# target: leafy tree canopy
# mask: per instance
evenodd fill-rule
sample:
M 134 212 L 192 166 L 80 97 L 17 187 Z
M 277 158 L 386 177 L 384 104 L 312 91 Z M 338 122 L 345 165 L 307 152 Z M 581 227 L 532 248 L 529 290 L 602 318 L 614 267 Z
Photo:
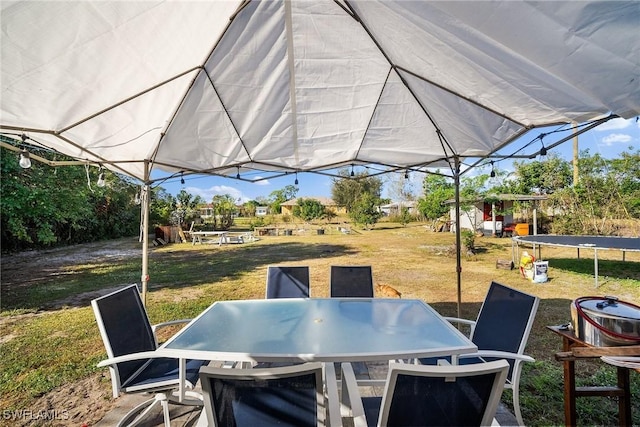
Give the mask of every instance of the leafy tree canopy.
M 270 208 L 272 213 L 281 213 L 281 204 L 289 200 L 292 200 L 296 195 L 298 191 L 298 187 L 291 185 L 287 185 L 282 189 L 273 191 L 269 197 L 269 201 L 267 204 Z
M 332 178 L 332 198 L 338 206 L 342 206 L 346 208 L 347 212 L 351 211 L 358 200 L 362 195 L 367 194 L 371 195 L 376 204 L 380 204 L 380 199 L 382 188 L 382 182 L 380 178 L 376 177 L 370 177 L 368 172 L 355 172 L 353 177 L 350 176 L 351 172 L 349 169 L 342 169 L 338 171 L 339 178 Z
M 435 174 L 427 174 L 424 179 L 423 186 L 424 196 L 418 200 L 418 211 L 426 218 L 433 221 L 447 214 L 450 208 L 444 203 L 447 200 L 453 199 L 455 195 L 455 191 L 454 184 L 450 178 Z
M 229 194 L 223 195 L 215 195 L 212 200 L 213 219 L 214 230 L 228 230 L 233 224 L 233 215 L 236 211 L 235 199 Z
M 369 228 L 375 225 L 382 215 L 378 208 L 379 199 L 372 194 L 365 192 L 357 200 L 349 213 L 349 216 L 354 223 L 366 227 L 364 228 Z
M 293 215 L 307 222 L 311 221 L 325 217 L 325 208 L 318 200 L 312 199 L 299 199 L 293 209 Z
M 0 154 L 1 176 L 0 196 L 2 200 L 0 212 L 3 251 L 8 251 L 46 247 L 55 245 L 79 243 L 119 237 L 136 235 L 139 229 L 140 207 L 134 204 L 135 194 L 139 189 L 128 180 L 111 172 L 106 173 L 106 187 L 99 187 L 95 184 L 97 179 L 97 168 L 80 166 L 70 166 L 52 167 L 36 161 L 27 169 L 22 169 L 18 164 L 18 154 L 2 147 Z M 45 158 L 51 156 L 49 152 L 33 148 L 31 152 Z M 55 160 L 72 160 L 58 156 Z M 9 143 L 14 141 L 3 137 Z

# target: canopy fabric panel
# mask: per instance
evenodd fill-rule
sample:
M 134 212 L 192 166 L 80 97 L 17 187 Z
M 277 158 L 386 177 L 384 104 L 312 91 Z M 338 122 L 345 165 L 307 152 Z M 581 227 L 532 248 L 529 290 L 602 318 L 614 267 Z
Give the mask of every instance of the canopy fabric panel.
M 34 141 L 75 158 L 104 163 L 108 167 L 141 180 L 148 180 L 146 165 L 168 172 L 209 173 L 234 176 L 249 171 L 320 171 L 351 164 L 375 164 L 393 168 L 440 166 L 453 156 L 484 158 L 533 127 L 586 121 L 611 114 L 627 118 L 640 114 L 640 2 L 409 1 L 365 0 L 177 1 L 164 2 L 78 1 L 61 2 L 27 1 L 0 3 L 2 71 L 0 132 L 25 133 Z

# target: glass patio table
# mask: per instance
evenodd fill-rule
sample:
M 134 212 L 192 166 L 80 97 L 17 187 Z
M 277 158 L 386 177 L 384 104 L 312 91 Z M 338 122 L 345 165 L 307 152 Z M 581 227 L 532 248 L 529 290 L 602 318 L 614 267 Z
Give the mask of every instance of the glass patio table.
M 328 362 L 365 361 L 447 356 L 474 352 L 478 349 L 472 342 L 432 308 L 421 300 L 407 299 L 347 298 L 307 298 L 303 299 L 281 299 L 220 301 L 213 304 L 158 349 L 167 356 L 222 361 L 315 361 Z

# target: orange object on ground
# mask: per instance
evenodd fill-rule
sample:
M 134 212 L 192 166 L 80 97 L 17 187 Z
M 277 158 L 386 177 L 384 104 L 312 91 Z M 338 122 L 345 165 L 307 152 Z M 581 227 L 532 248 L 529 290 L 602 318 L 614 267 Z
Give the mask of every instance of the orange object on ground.
M 516 235 L 520 236 L 524 236 L 529 235 L 529 225 L 526 223 L 519 223 L 515 225 L 514 230 Z

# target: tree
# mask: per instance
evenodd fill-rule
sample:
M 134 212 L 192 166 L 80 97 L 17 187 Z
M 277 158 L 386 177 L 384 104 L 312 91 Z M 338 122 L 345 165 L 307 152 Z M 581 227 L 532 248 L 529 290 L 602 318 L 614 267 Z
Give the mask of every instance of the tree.
M 150 226 L 154 228 L 161 225 L 166 225 L 171 223 L 171 216 L 177 205 L 175 197 L 168 193 L 161 187 L 156 187 L 150 189 L 149 220 Z
M 294 207 L 293 212 L 294 216 L 300 218 L 304 221 L 308 222 L 325 217 L 325 208 L 318 200 L 312 199 L 299 199 Z
M 0 197 L 2 201 L 0 209 L 3 251 L 48 247 L 54 245 L 86 242 L 109 238 L 134 235 L 139 231 L 140 208 L 134 204 L 134 197 L 137 187 L 119 175 L 107 172 L 107 186 L 98 188 L 94 183 L 97 177 L 96 169 L 80 166 L 52 167 L 36 161 L 27 169 L 19 168 L 17 155 L 3 148 L 0 155 L 1 169 L 1 178 Z M 51 154 L 44 150 L 32 149 L 31 152 L 45 158 Z M 4 142 L 13 143 L 12 139 L 3 137 Z M 58 157 L 57 160 L 70 160 Z
M 287 185 L 282 189 L 273 191 L 269 197 L 270 202 L 268 204 L 270 207 L 272 213 L 281 213 L 281 204 L 289 200 L 292 200 L 296 195 L 298 191 L 298 187 L 291 185 Z
M 200 217 L 198 206 L 204 203 L 202 197 L 198 195 L 194 196 L 183 189 L 176 195 L 176 206 L 172 213 L 172 222 L 180 227 L 185 223 L 192 221 Z
M 357 200 L 349 213 L 351 220 L 356 224 L 364 226 L 367 229 L 376 224 L 382 215 L 378 208 L 378 199 L 372 193 L 364 192 Z
M 620 159 L 612 159 L 609 163 L 609 173 L 613 175 L 615 180 L 619 186 L 618 191 L 624 204 L 624 208 L 628 217 L 635 218 L 640 218 L 640 149 L 633 152 L 622 152 Z M 629 147 L 629 150 L 633 150 L 633 147 Z
M 256 212 L 257 206 L 259 206 L 259 204 L 257 200 L 251 200 L 244 203 L 243 207 L 245 214 L 249 217 L 254 217 Z
M 424 196 L 418 200 L 418 210 L 427 220 L 435 221 L 447 214 L 449 209 L 445 201 L 455 198 L 455 190 L 454 185 L 450 178 L 435 174 L 427 174 L 424 179 L 423 186 Z
M 557 154 L 548 154 L 545 160 L 529 162 L 515 162 L 514 165 L 517 175 L 517 180 L 513 181 L 511 188 L 513 194 L 551 194 L 560 189 L 570 186 L 573 178 L 572 167 L 570 163 L 561 159 Z
M 640 193 L 638 189 L 640 185 L 637 162 L 640 158 L 640 150 L 633 153 L 624 153 L 621 159 L 615 160 L 606 160 L 598 154 L 590 156 L 588 151 L 582 151 L 579 160 L 580 180 L 571 187 L 556 190 L 551 199 L 552 206 L 563 214 L 554 217 L 553 232 L 560 234 L 582 234 L 605 235 L 616 234 L 621 224 L 621 220 L 637 218 Z
M 215 195 L 212 200 L 213 216 L 214 230 L 228 230 L 233 224 L 233 214 L 236 213 L 235 199 L 229 194 L 223 195 Z
M 332 178 L 332 197 L 338 206 L 342 206 L 346 208 L 347 212 L 351 211 L 361 195 L 370 194 L 375 201 L 376 205 L 379 204 L 382 187 L 382 181 L 377 177 L 370 177 L 366 171 L 362 172 L 356 172 L 352 178 L 350 175 L 351 171 L 347 169 L 343 169 L 338 171 L 339 178 Z
M 388 182 L 387 192 L 391 195 L 393 200 L 400 202 L 414 200 L 413 183 L 409 178 L 408 180 L 408 175 L 400 174 L 390 174 Z

